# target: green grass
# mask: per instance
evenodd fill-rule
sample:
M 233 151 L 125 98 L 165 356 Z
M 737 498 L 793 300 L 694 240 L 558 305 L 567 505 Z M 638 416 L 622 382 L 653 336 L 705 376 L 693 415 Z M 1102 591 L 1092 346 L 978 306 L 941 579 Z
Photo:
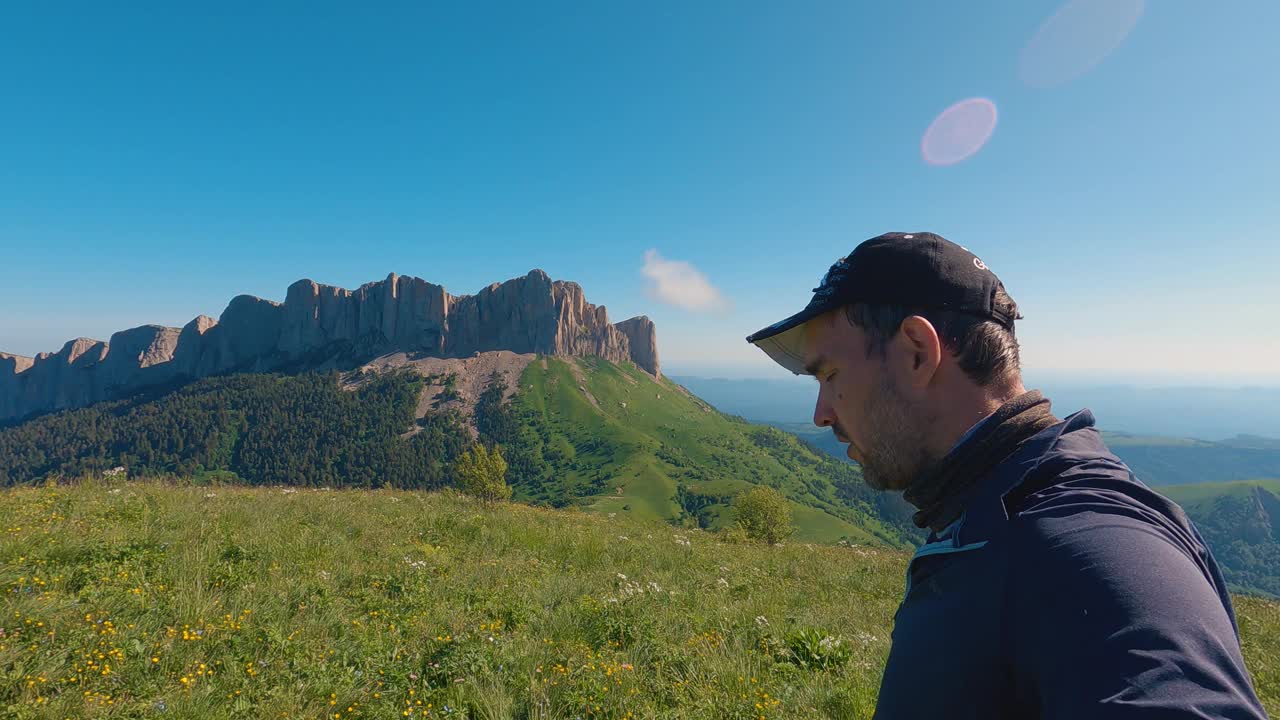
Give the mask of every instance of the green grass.
M 132 483 L 112 488 L 93 482 L 80 485 L 8 489 L 0 497 L 0 584 L 4 586 L 0 667 L 11 682 L 0 684 L 0 705 L 6 717 L 134 717 L 153 714 L 161 704 L 172 717 L 393 717 L 411 709 L 415 715 L 466 717 L 862 717 L 870 711 L 888 646 L 888 628 L 902 588 L 905 555 L 895 551 L 788 543 L 781 547 L 721 544 L 713 535 L 625 518 L 509 505 L 490 508 L 450 493 L 182 487 Z M 777 644 L 802 628 L 842 637 L 853 655 L 845 665 L 827 670 L 804 669 L 782 660 Z
M 787 542 L 781 547 L 722 544 L 715 535 L 627 518 L 511 505 L 488 507 L 451 493 L 177 486 L 152 483 L 104 484 L 92 481 L 74 485 L 16 488 L 0 493 L 0 674 L 0 715 L 15 718 L 379 718 L 402 717 L 509 718 L 862 718 L 871 714 L 908 556 L 902 551 Z M 1247 660 L 1270 712 L 1280 711 L 1280 605 L 1242 597 L 1237 604 Z M 803 631 L 839 637 L 850 655 L 826 669 L 798 666 L 782 649 Z

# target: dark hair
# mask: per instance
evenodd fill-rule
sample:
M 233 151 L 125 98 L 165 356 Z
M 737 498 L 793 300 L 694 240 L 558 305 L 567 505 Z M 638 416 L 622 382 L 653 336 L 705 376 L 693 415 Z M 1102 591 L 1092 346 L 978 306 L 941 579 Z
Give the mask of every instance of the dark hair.
M 953 311 L 917 308 L 900 305 L 876 305 L 856 303 L 845 307 L 845 315 L 850 323 L 862 329 L 867 335 L 867 354 L 877 351 L 883 354 L 889 341 L 895 336 L 906 318 L 915 315 L 923 316 L 934 326 L 945 349 L 956 357 L 959 365 L 966 375 L 980 386 L 987 386 L 1001 380 L 1016 376 L 1020 371 L 1019 347 L 1012 321 L 1008 328 L 990 319 Z M 997 286 L 993 303 L 995 307 L 1013 318 L 1019 317 L 1016 304 L 1003 288 Z

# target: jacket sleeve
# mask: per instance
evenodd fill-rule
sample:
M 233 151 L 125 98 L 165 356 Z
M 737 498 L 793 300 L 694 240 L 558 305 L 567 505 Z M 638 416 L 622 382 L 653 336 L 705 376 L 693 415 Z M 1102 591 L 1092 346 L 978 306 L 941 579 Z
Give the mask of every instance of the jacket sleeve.
M 1227 594 L 1213 585 L 1203 563 L 1209 560 L 1176 525 L 1161 522 L 1132 507 L 1076 501 L 1070 509 L 1053 503 L 1014 520 L 1007 597 L 1011 673 L 1019 704 L 1047 719 L 1210 718 L 1266 718 L 1245 668 Z

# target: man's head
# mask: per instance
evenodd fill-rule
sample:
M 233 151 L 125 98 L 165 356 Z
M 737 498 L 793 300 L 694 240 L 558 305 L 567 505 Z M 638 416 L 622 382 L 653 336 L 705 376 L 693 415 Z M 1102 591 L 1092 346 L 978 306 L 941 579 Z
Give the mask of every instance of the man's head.
M 898 491 L 938 463 L 965 429 L 1022 390 L 1013 321 L 1019 316 L 1016 305 L 987 267 L 967 250 L 929 233 L 887 235 L 867 241 L 831 268 L 807 309 L 748 338 L 793 372 L 813 375 L 820 384 L 813 422 L 833 429 L 838 439 L 849 444 L 848 455 L 861 464 L 869 486 Z

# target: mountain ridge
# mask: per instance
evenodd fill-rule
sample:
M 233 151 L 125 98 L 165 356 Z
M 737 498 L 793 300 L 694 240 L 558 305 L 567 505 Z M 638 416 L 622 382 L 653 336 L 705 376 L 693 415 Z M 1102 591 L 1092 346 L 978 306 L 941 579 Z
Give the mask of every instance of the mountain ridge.
M 444 287 L 415 277 L 390 274 L 385 280 L 365 283 L 354 291 L 305 279 L 290 284 L 283 303 L 248 295 L 235 295 L 217 320 L 202 314 L 181 328 L 146 325 L 115 332 L 107 342 L 83 337 L 68 341 L 59 351 L 28 357 L 0 352 L 0 423 L 122 397 L 144 388 L 233 372 L 260 372 L 341 367 L 397 350 L 438 357 L 464 357 L 495 350 L 568 356 L 594 355 L 614 361 L 631 361 L 654 377 L 661 374 L 655 326 L 645 315 L 610 324 L 606 308 L 587 302 L 580 284 L 553 279 L 537 268 L 524 276 L 489 285 L 473 295 L 450 295 Z

